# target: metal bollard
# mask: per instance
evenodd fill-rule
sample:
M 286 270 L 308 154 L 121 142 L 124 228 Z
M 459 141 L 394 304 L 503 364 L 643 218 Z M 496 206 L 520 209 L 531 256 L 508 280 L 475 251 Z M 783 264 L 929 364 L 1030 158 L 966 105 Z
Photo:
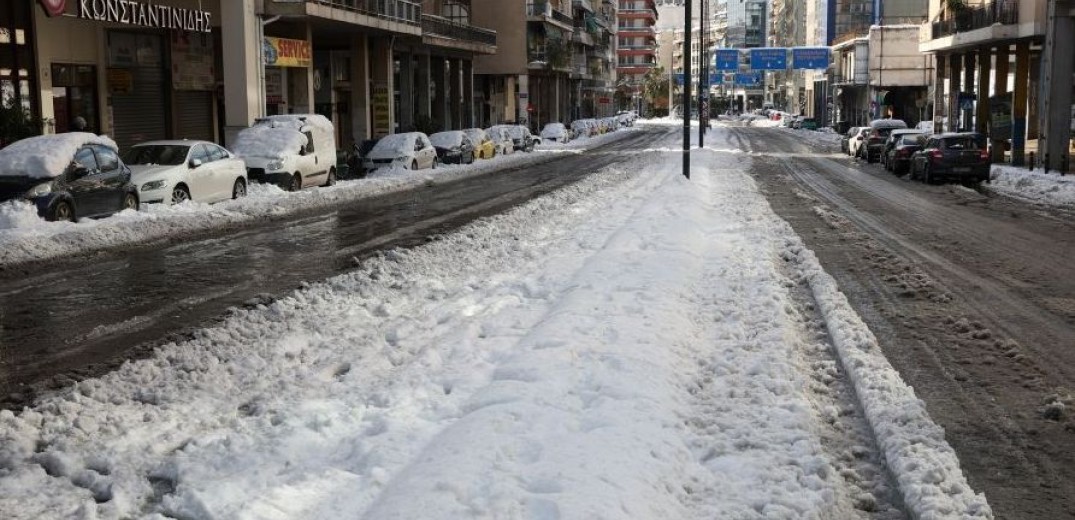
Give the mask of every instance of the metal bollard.
M 1035 153 L 1030 151 L 1029 156 L 1029 161 L 1027 162 L 1028 170 L 1032 171 L 1034 169 L 1035 159 Z
M 1043 167 L 1045 175 L 1049 173 L 1050 157 L 1048 153 L 1047 152 L 1044 156 Z

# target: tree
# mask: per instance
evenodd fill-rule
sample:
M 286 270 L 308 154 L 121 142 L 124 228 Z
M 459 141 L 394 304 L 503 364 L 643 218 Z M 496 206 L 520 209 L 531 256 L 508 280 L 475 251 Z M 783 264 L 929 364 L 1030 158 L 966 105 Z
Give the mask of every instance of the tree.
M 659 109 L 668 110 L 670 105 L 668 97 L 668 77 L 666 72 L 663 67 L 657 66 L 652 69 L 644 75 L 642 85 L 642 94 L 651 111 L 656 111 Z
M 43 120 L 34 117 L 22 106 L 17 104 L 10 106 L 0 103 L 0 147 L 25 138 L 42 134 Z

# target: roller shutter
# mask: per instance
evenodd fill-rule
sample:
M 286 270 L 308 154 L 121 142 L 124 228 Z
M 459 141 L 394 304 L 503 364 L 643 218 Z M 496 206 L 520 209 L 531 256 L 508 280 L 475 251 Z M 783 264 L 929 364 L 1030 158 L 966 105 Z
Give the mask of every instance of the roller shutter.
M 204 91 L 173 91 L 173 102 L 176 108 L 174 112 L 176 120 L 176 139 L 185 139 L 215 141 L 214 134 L 212 112 L 213 97 L 212 92 Z
M 133 80 L 132 90 L 128 93 L 117 93 L 112 95 L 113 137 L 122 150 L 136 143 L 167 138 L 167 122 L 166 115 L 167 103 L 164 87 L 164 70 L 157 67 L 137 67 L 129 69 Z

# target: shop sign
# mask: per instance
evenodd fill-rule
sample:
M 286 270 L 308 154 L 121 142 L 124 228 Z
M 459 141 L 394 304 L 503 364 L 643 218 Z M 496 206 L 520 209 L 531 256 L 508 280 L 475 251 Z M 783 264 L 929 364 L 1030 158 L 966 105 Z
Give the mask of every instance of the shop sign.
M 151 4 L 135 0 L 78 0 L 77 16 L 84 19 L 162 29 L 168 29 L 195 32 L 212 32 L 211 13 L 207 11 L 174 7 L 165 5 Z M 44 3 L 58 3 L 54 1 Z
M 172 82 L 174 90 L 187 91 L 213 91 L 216 85 L 213 36 L 207 34 L 172 32 L 171 44 Z
M 1012 130 L 1012 93 L 1008 92 L 990 98 L 990 137 L 994 139 L 1007 139 L 1011 138 Z
M 372 91 L 372 100 L 374 135 L 378 137 L 387 135 L 391 133 L 390 122 L 391 124 L 390 111 L 390 90 L 387 82 L 379 81 L 374 84 Z
M 60 16 L 64 14 L 66 10 L 66 0 L 40 0 L 40 3 L 50 18 L 51 17 Z
M 267 69 L 265 72 L 265 79 L 266 101 L 267 105 L 279 105 L 284 103 L 284 85 L 283 70 L 279 69 Z
M 608 97 L 599 97 L 598 100 L 599 104 L 610 104 L 612 100 Z
M 108 90 L 110 94 L 130 94 L 133 90 L 133 75 L 128 69 L 110 68 L 106 70 Z
M 299 40 L 270 37 L 265 37 L 263 43 L 264 61 L 266 66 L 285 67 L 294 67 L 309 68 L 312 64 L 312 51 L 310 42 L 303 40 Z

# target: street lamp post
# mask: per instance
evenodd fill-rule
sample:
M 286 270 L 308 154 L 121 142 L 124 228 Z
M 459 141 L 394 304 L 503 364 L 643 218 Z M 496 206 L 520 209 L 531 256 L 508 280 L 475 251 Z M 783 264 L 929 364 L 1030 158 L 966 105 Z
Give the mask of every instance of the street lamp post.
M 691 59 L 692 25 L 691 21 L 693 0 L 688 0 L 685 4 L 684 12 L 685 16 L 684 29 L 685 40 L 684 51 L 684 85 L 682 101 L 683 107 L 683 158 L 682 173 L 688 180 L 690 176 L 690 133 L 691 83 Z

